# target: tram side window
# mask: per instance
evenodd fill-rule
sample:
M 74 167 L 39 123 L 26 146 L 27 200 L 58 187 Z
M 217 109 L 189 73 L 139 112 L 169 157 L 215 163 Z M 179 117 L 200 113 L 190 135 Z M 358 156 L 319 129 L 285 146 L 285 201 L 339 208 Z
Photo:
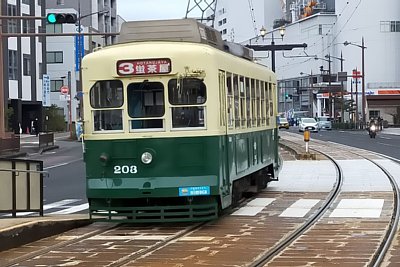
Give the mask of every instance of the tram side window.
M 265 86 L 264 90 L 265 94 L 265 111 L 266 125 L 269 125 L 270 123 L 270 119 L 269 115 L 270 111 L 269 92 L 269 83 L 265 82 Z
M 205 108 L 204 106 L 207 97 L 206 92 L 206 87 L 202 80 L 195 78 L 185 78 L 181 79 L 171 79 L 168 83 L 168 96 L 170 104 L 178 107 L 171 107 L 172 121 L 172 128 L 198 127 L 204 127 Z
M 123 129 L 122 116 L 122 110 L 115 109 L 113 110 L 93 110 L 94 128 L 95 131 L 102 131 L 117 130 L 121 130 Z
M 117 80 L 108 80 L 104 81 L 97 81 L 92 87 L 90 91 L 90 103 L 93 108 L 106 108 L 121 107 L 123 104 L 123 85 L 121 81 Z
M 145 80 L 142 82 L 129 84 L 127 89 L 128 105 L 128 113 L 131 118 L 135 118 L 131 122 L 131 129 L 140 129 L 159 128 L 163 128 L 163 119 L 158 118 L 164 116 L 165 112 L 164 95 L 164 87 L 162 83 L 158 82 L 150 82 Z
M 239 86 L 238 75 L 234 74 L 233 76 L 233 80 L 234 104 L 234 112 L 235 124 L 235 128 L 240 128 L 240 123 L 239 104 Z
M 266 112 L 265 89 L 265 83 L 263 82 L 261 82 L 261 100 L 261 124 L 262 126 L 266 125 Z
M 229 128 L 233 128 L 234 124 L 234 113 L 233 109 L 234 103 L 233 93 L 232 84 L 232 75 L 231 73 L 227 73 L 226 79 L 227 93 L 227 101 L 228 125 Z

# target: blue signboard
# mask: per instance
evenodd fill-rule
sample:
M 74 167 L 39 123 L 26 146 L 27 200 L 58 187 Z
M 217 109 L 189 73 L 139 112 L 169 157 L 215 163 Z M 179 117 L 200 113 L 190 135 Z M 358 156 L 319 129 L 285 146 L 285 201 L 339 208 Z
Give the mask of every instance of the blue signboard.
M 46 74 L 43 74 L 42 81 L 42 106 L 46 107 L 50 107 L 51 106 L 50 99 L 50 91 L 51 93 L 50 84 L 50 76 Z
M 210 195 L 210 186 L 196 186 L 192 187 L 180 187 L 179 190 L 179 196 L 193 196 L 206 195 Z
M 84 53 L 84 36 L 82 35 L 75 35 L 75 71 L 79 71 L 81 62 L 82 57 L 83 59 Z

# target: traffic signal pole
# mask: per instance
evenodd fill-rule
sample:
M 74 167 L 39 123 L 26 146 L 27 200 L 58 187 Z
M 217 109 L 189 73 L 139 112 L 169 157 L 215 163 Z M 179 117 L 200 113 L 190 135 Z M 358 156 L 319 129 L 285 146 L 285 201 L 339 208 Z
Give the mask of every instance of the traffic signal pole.
M 76 36 L 76 33 L 3 33 L 3 25 L 5 20 L 40 20 L 44 21 L 50 18 L 48 16 L 44 17 L 40 16 L 4 16 L 0 15 L 0 139 L 5 137 L 5 114 L 6 100 L 4 97 L 5 92 L 4 85 L 5 79 L 4 81 L 3 50 L 3 42 L 5 38 L 12 37 L 42 37 L 65 36 Z M 93 36 L 97 35 L 102 36 L 112 36 L 119 35 L 119 33 L 84 33 L 80 32 L 79 35 L 89 36 Z M 62 23 L 76 23 L 75 22 L 71 22 L 77 19 L 76 15 L 68 18 L 70 19 Z M 0 9 L 1 11 L 3 1 L 0 1 Z M 65 14 L 63 13 L 54 13 L 54 15 L 59 14 Z M 60 18 L 58 22 L 56 23 L 61 24 Z M 64 13 L 69 15 L 72 13 Z

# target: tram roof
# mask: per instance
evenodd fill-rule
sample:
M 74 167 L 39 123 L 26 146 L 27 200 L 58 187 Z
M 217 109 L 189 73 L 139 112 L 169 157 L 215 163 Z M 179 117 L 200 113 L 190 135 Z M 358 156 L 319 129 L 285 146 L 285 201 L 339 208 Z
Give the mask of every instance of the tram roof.
M 189 18 L 185 19 L 161 20 L 138 21 L 123 22 L 119 38 L 119 43 L 123 43 L 147 41 L 160 41 L 183 42 L 200 43 L 207 44 L 216 48 L 232 54 L 249 60 L 253 60 L 253 51 L 239 44 L 228 42 L 222 40 L 221 33 L 217 30 L 204 24 L 200 23 L 194 19 Z

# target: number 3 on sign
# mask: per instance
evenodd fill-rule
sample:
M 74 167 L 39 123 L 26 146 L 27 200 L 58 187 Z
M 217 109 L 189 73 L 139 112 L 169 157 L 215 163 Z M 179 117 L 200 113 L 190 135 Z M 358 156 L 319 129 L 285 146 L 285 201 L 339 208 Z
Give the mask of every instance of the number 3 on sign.
M 114 166 L 114 174 L 129 174 L 129 173 L 133 174 L 137 173 L 137 166 L 135 165 L 129 165 L 131 166 L 125 165 L 121 166 L 117 165 L 118 166 Z

